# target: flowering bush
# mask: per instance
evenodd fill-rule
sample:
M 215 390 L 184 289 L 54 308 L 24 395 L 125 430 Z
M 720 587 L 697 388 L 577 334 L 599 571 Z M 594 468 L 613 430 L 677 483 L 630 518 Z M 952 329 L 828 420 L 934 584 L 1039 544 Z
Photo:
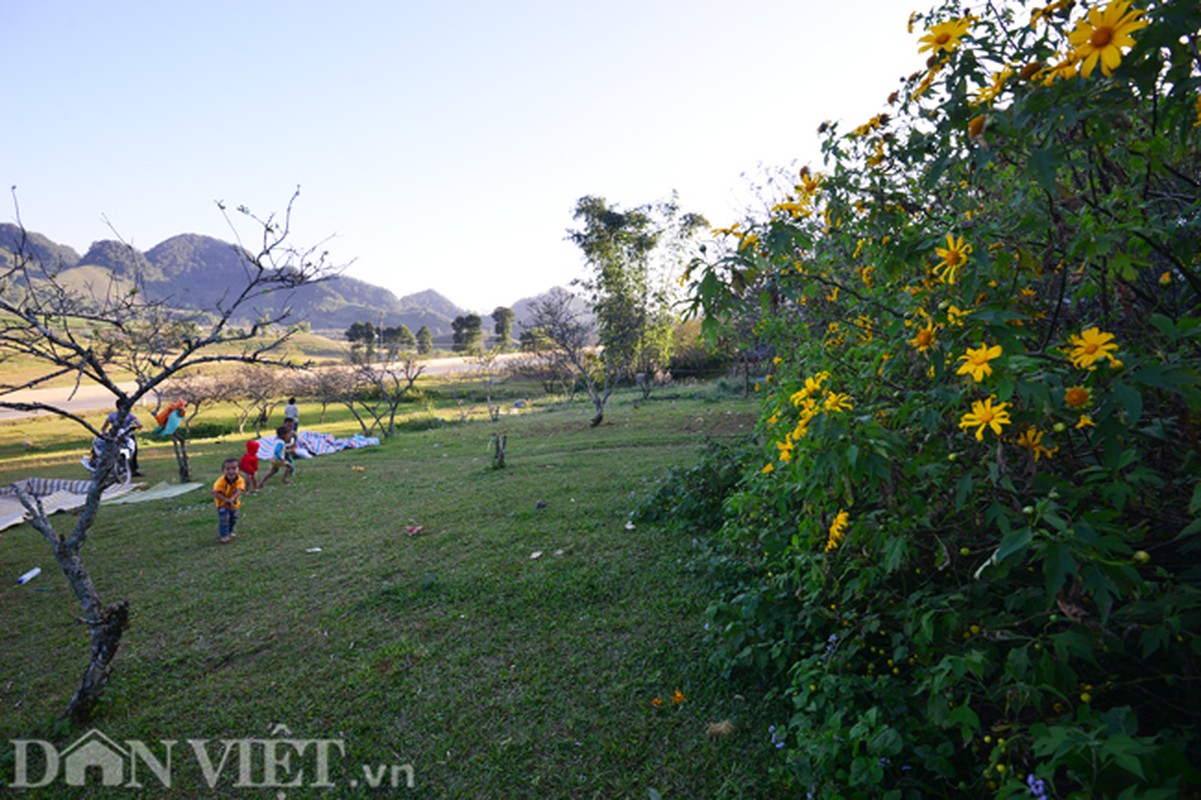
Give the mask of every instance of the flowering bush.
M 739 563 L 738 587 L 709 610 L 727 664 L 760 671 L 777 685 L 790 717 L 781 752 L 781 780 L 819 797 L 1044 796 L 1169 798 L 1201 787 L 1199 677 L 1201 457 L 1201 272 L 1201 60 L 1197 45 L 1201 9 L 1193 0 L 1079 5 L 1060 0 L 1045 5 L 985 4 L 973 13 L 953 1 L 911 22 L 930 61 L 889 98 L 889 111 L 848 132 L 823 124 L 823 169 L 804 168 L 764 214 L 716 232 L 724 244 L 689 266 L 693 302 L 710 332 L 754 309 L 757 336 L 777 353 L 772 372 L 762 384 L 761 449 L 725 498 L 720 534 L 726 558 Z

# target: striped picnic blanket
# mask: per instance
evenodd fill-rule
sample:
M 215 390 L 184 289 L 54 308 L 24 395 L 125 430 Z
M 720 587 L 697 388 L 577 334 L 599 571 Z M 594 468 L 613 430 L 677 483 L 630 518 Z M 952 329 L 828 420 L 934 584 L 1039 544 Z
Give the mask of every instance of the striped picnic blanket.
M 380 440 L 376 437 L 367 437 L 357 434 L 348 439 L 339 439 L 330 434 L 302 430 L 298 436 L 296 456 L 303 458 L 308 458 L 318 455 L 325 455 L 348 449 L 357 449 L 373 446 L 379 446 Z M 276 444 L 280 441 L 277 436 L 271 435 L 258 440 L 258 458 L 262 461 L 271 461 Z
M 92 481 L 42 478 L 27 478 L 17 482 L 27 492 L 39 498 L 46 515 L 77 509 L 83 506 Z M 0 487 L 0 530 L 19 524 L 29 516 L 18 499 L 13 485 Z M 102 492 L 102 503 L 127 494 L 145 484 L 114 484 Z

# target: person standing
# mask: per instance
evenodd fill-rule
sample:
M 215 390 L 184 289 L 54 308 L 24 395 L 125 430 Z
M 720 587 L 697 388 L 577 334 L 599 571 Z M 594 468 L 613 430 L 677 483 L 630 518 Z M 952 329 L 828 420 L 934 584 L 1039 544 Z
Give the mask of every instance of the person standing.
M 239 462 L 237 458 L 227 458 L 222 465 L 222 475 L 215 481 L 212 491 L 219 517 L 219 542 L 228 543 L 236 534 L 241 498 L 245 490 L 245 482 L 239 473 Z
M 293 433 L 298 434 L 299 428 L 299 413 L 295 397 L 290 397 L 287 402 L 284 409 L 284 420 L 286 424 L 289 420 L 292 424 L 292 429 Z
M 257 475 L 259 464 L 258 454 L 259 446 L 257 440 L 251 440 L 246 443 L 246 451 L 239 461 L 239 469 L 249 491 L 253 494 L 257 494 L 259 486 Z

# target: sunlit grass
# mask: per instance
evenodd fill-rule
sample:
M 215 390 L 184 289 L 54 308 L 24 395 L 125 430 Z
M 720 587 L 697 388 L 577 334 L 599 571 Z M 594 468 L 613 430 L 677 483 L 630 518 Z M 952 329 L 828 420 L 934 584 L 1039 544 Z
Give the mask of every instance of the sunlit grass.
M 705 661 L 705 584 L 691 570 L 693 541 L 660 530 L 627 527 L 628 516 L 670 465 L 693 460 L 705 434 L 726 436 L 748 431 L 754 407 L 713 385 L 669 389 L 646 403 L 618 395 L 600 429 L 588 428 L 591 406 L 543 399 L 499 421 L 458 423 L 458 409 L 435 403 L 406 407 L 405 429 L 380 447 L 302 461 L 293 485 L 274 484 L 245 502 L 239 538 L 230 546 L 217 544 L 215 511 L 203 490 L 166 501 L 105 508 L 83 555 L 105 600 L 129 599 L 133 619 L 94 725 L 117 740 L 264 736 L 278 722 L 300 737 L 344 739 L 347 763 L 411 763 L 422 797 L 645 797 L 651 787 L 668 797 L 764 797 L 772 753 L 753 689 L 728 682 Z M 48 736 L 64 747 L 82 732 L 55 725 L 86 661 L 87 642 L 73 597 L 39 536 L 26 525 L 8 530 L 0 544 L 0 577 L 41 565 L 45 573 L 30 585 L 0 591 L 5 682 L 0 685 L 0 739 Z M 38 457 L 5 458 L 0 481 L 31 471 L 81 475 L 61 422 L 25 426 L 34 441 L 56 442 Z M 211 483 L 222 458 L 240 451 L 241 438 L 232 435 L 191 445 L 196 475 Z M 174 479 L 170 449 L 150 444 L 142 462 L 153 481 Z M 493 431 L 508 435 L 508 467 L 493 470 L 488 444 Z M 175 771 L 176 792 L 199 791 L 200 775 L 184 761 Z M 705 725 L 729 718 L 739 727 L 733 736 L 709 738 Z M 355 422 L 330 410 L 325 427 L 350 434 Z M 357 796 L 345 785 L 335 793 L 290 789 L 287 796 Z M 319 407 L 301 405 L 303 425 L 318 427 Z M 506 412 L 533 387 L 510 385 Z M 0 425 L 0 448 L 15 447 L 13 432 Z M 65 531 L 73 518 L 60 515 L 53 522 Z M 686 702 L 669 702 L 678 689 Z

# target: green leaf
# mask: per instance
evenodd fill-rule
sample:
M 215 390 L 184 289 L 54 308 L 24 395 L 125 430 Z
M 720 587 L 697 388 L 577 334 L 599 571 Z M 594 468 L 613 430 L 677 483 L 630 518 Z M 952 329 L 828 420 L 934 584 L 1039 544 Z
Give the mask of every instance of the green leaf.
M 1142 413 L 1143 407 L 1143 402 L 1141 393 L 1131 387 L 1124 384 L 1118 384 L 1113 387 L 1112 391 L 1115 399 L 1126 415 L 1126 423 L 1131 426 L 1136 425 Z
M 1195 485 L 1188 508 L 1190 514 L 1194 515 L 1194 516 L 1201 512 L 1201 480 Z
M 1169 340 L 1174 342 L 1180 334 L 1171 319 L 1161 314 L 1152 314 L 1149 319 L 1150 324 L 1164 334 Z
M 1131 751 L 1146 750 L 1136 740 L 1125 734 L 1118 734 L 1109 738 L 1102 750 L 1111 756 L 1117 765 L 1141 779 L 1145 779 L 1140 759 Z
M 1001 563 L 1008 557 L 1016 553 L 1024 551 L 1030 544 L 1032 540 L 1032 531 L 1029 525 L 1013 531 L 1003 538 L 994 558 L 996 563 Z
M 1056 178 L 1056 171 L 1059 164 L 1059 157 L 1047 149 L 1035 148 L 1031 152 L 1028 162 L 1028 170 L 1044 190 L 1054 195 L 1058 194 Z
M 970 740 L 980 728 L 980 722 L 978 717 L 974 711 L 965 702 L 952 710 L 948 717 L 948 723 L 959 726 L 965 742 Z
M 1054 598 L 1059 592 L 1069 576 L 1076 574 L 1076 564 L 1070 548 L 1064 542 L 1052 541 L 1046 547 L 1043 554 L 1043 569 L 1046 580 L 1047 594 L 1048 598 Z
M 955 508 L 957 511 L 962 509 L 966 500 L 971 493 L 973 486 L 973 480 L 971 474 L 966 474 L 957 482 L 955 500 Z M 1198 485 L 1198 492 L 1201 493 L 1201 482 Z

